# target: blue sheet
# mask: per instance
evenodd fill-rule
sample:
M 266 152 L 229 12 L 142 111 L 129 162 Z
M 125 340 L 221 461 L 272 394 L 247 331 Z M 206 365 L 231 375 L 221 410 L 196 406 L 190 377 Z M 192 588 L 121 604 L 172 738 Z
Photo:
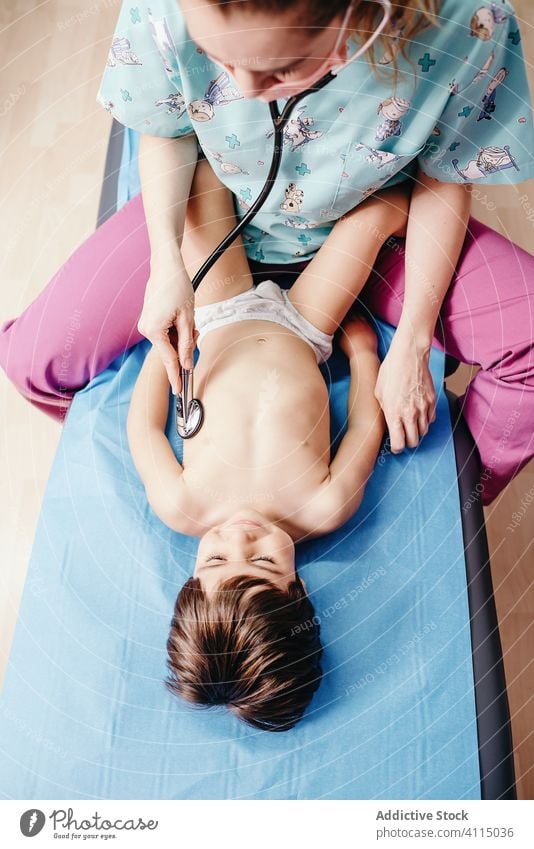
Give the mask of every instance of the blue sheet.
M 248 728 L 222 709 L 200 713 L 165 691 L 165 645 L 176 592 L 192 570 L 197 540 L 174 534 L 151 513 L 128 450 L 125 423 L 131 389 L 150 343 L 142 341 L 77 394 L 68 416 L 50 476 L 34 544 L 0 708 L 0 792 L 3 798 L 61 799 L 94 798 L 334 798 L 457 799 L 480 798 L 478 760 L 466 586 L 452 441 L 446 399 L 440 395 L 437 420 L 421 447 L 400 457 L 383 452 L 358 514 L 338 532 L 299 547 L 298 563 L 320 618 L 325 652 L 323 682 L 303 722 L 289 733 L 271 734 Z M 331 388 L 333 431 L 341 430 L 349 376 L 341 353 L 331 362 L 337 378 Z M 439 351 L 431 352 L 435 385 L 441 386 L 443 361 Z M 171 414 L 167 432 L 179 457 Z M 381 324 L 382 345 L 390 338 L 391 328 Z
M 246 727 L 222 708 L 201 713 L 172 696 L 164 687 L 167 636 L 177 590 L 191 573 L 198 540 L 174 534 L 151 513 L 128 450 L 125 425 L 131 390 L 150 343 L 143 341 L 115 361 L 77 395 L 68 414 L 44 498 L 0 706 L 0 797 L 33 799 L 124 798 L 154 799 L 239 798 L 270 799 L 480 799 L 480 786 L 467 592 L 454 454 L 447 402 L 440 388 L 436 421 L 420 447 L 397 457 L 383 450 L 358 514 L 339 531 L 297 548 L 297 564 L 320 618 L 324 649 L 324 680 L 303 721 L 289 733 L 271 734 Z M 347 361 L 336 351 L 324 371 L 330 384 L 333 442 L 341 435 L 348 385 Z M 127 130 L 118 205 L 138 192 L 136 135 Z M 435 386 L 443 387 L 443 354 L 433 349 L 430 360 Z M 391 339 L 392 328 L 381 322 L 378 327 L 382 355 Z M 178 458 L 182 453 L 170 413 L 167 432 Z

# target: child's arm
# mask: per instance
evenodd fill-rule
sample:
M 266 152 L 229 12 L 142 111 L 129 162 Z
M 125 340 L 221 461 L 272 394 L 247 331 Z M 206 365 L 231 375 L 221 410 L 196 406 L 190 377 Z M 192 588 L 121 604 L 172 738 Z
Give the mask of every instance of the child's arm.
M 127 421 L 127 432 L 129 444 L 134 463 L 144 485 L 148 501 L 153 510 L 163 522 L 170 527 L 174 527 L 182 496 L 183 483 L 182 476 L 183 468 L 176 459 L 165 433 L 169 407 L 169 384 L 165 367 L 158 352 L 152 347 L 146 356 L 133 391 Z
M 337 330 L 367 281 L 381 248 L 390 237 L 404 235 L 408 218 L 411 184 L 406 182 L 376 193 L 337 220 L 329 235 L 319 250 L 289 290 L 289 299 L 304 317 L 325 333 L 330 334 Z
M 347 429 L 330 467 L 330 475 L 324 483 L 317 504 L 319 515 L 317 533 L 326 533 L 344 524 L 357 510 L 362 500 L 366 484 L 374 468 L 384 432 L 384 419 L 379 403 L 373 395 L 380 363 L 377 354 L 377 342 L 375 333 L 362 317 L 352 317 L 342 326 L 341 347 L 349 359 L 351 376 L 348 404 L 348 422 Z

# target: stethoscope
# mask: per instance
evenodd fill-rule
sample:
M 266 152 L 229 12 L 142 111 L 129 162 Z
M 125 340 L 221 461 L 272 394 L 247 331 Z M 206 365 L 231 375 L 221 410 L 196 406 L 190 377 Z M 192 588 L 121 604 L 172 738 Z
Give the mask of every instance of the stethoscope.
M 306 90 L 290 97 L 280 114 L 276 99 L 268 103 L 274 130 L 273 153 L 270 168 L 264 185 L 256 200 L 245 215 L 216 248 L 197 272 L 192 281 L 193 292 L 197 289 L 207 273 L 218 259 L 254 217 L 265 202 L 273 187 L 280 167 L 283 147 L 283 133 L 294 107 L 307 96 L 321 89 L 337 77 L 336 67 Z M 176 428 L 179 435 L 184 439 L 192 438 L 200 429 L 204 420 L 204 412 L 202 403 L 194 397 L 193 369 L 186 369 L 181 367 L 182 384 L 181 390 L 176 397 Z M 384 16 L 379 26 L 359 50 L 351 57 L 350 62 L 363 54 L 382 32 L 391 16 L 391 0 L 374 0 L 384 7 Z M 337 70 L 346 66 L 347 62 Z

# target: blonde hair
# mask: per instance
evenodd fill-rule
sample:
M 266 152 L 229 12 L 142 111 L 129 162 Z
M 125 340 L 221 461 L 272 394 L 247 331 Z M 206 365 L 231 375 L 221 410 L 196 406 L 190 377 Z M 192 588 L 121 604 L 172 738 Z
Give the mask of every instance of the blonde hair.
M 396 80 L 398 73 L 398 55 L 410 62 L 407 50 L 410 42 L 416 35 L 431 26 L 439 25 L 438 17 L 441 0 L 395 0 L 392 4 L 392 16 L 385 30 L 368 50 L 365 55 L 375 71 L 380 72 L 377 56 L 390 56 L 390 63 Z M 379 3 L 368 0 L 356 0 L 350 26 L 354 35 L 364 41 L 378 26 L 383 14 L 383 10 Z M 392 30 L 396 31 L 395 35 L 391 35 Z
M 407 47 L 411 39 L 421 31 L 433 25 L 438 25 L 438 16 L 441 0 L 392 0 L 392 17 L 385 31 L 364 55 L 378 74 L 380 68 L 376 58 L 378 50 L 380 55 L 391 54 L 391 64 L 394 70 L 395 82 L 398 75 L 397 59 L 400 53 L 408 62 Z M 296 11 L 305 9 L 307 24 L 303 31 L 309 36 L 316 35 L 318 30 L 326 26 L 338 15 L 345 13 L 349 4 L 348 0 L 271 0 L 209 0 L 218 7 L 225 17 L 235 12 L 250 14 L 259 11 L 270 13 L 286 13 L 292 9 Z M 354 37 L 365 41 L 378 26 L 383 16 L 383 7 L 375 0 L 355 0 L 353 13 L 349 25 Z M 402 27 L 402 33 L 397 36 L 389 34 L 398 27 Z

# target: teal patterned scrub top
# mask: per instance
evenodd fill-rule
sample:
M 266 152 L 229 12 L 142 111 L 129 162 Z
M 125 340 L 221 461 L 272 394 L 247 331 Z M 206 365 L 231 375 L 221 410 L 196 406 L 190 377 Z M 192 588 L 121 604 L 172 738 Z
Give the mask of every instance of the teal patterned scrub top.
M 381 188 L 410 178 L 418 169 L 442 182 L 474 183 L 518 183 L 534 176 L 534 137 L 531 107 L 518 23 L 511 5 L 503 0 L 442 0 L 439 25 L 422 31 L 410 42 L 408 61 L 399 55 L 399 76 L 395 87 L 391 54 L 377 52 L 379 76 L 372 71 L 364 55 L 349 65 L 328 85 L 298 102 L 284 131 L 282 160 L 277 181 L 262 209 L 242 233 L 247 256 L 260 262 L 289 263 L 313 258 L 338 218 Z M 196 133 L 198 144 L 221 181 L 233 192 L 237 218 L 244 216 L 262 189 L 272 159 L 273 133 L 268 103 L 242 96 L 231 76 L 191 41 L 177 0 L 124 0 L 96 100 L 123 125 L 141 133 L 163 137 L 178 137 Z M 390 23 L 389 36 L 393 41 L 403 36 L 403 18 L 398 16 Z M 347 57 L 353 54 L 358 46 L 352 37 L 347 40 Z M 278 100 L 280 113 L 287 99 Z

